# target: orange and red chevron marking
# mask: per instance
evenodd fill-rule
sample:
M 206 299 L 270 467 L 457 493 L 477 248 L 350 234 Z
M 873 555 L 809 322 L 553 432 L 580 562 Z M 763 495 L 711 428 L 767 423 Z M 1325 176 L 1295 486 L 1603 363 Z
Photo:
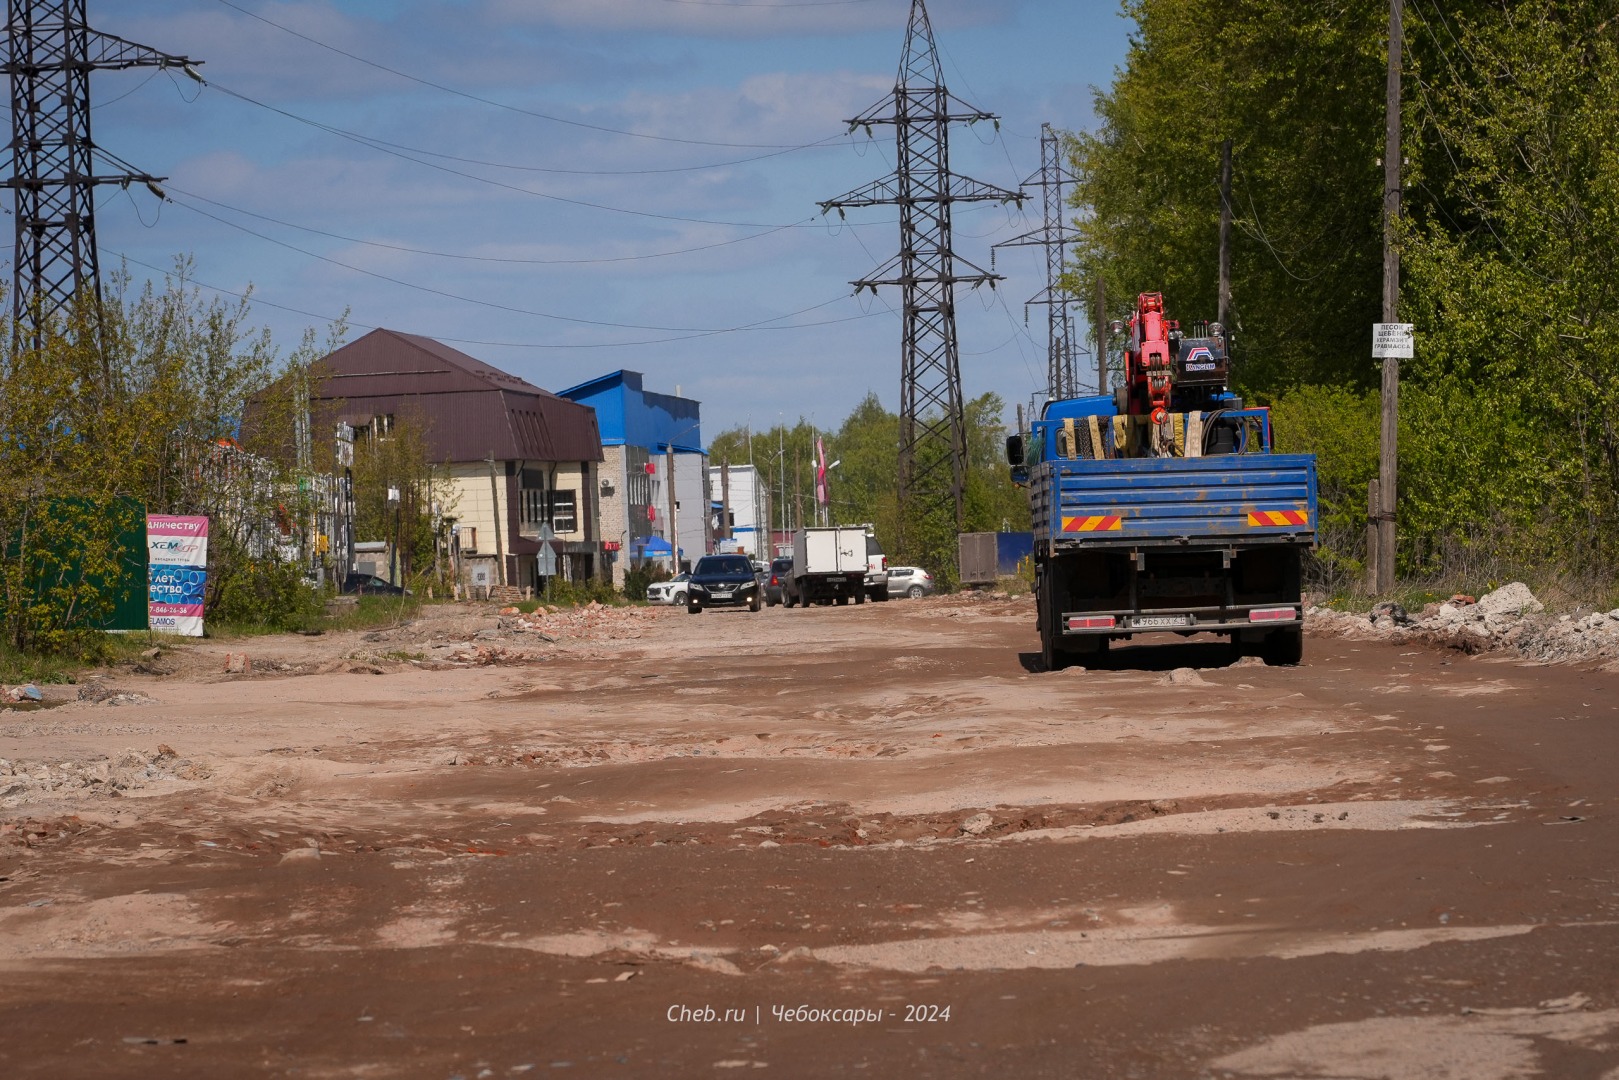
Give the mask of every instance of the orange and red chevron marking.
M 1122 527 L 1122 519 L 1118 516 L 1080 516 L 1063 518 L 1063 532 L 1110 531 L 1120 531 Z
M 1247 515 L 1247 525 L 1252 526 L 1274 526 L 1309 525 L 1309 512 L 1302 510 L 1286 510 L 1284 511 L 1250 511 Z

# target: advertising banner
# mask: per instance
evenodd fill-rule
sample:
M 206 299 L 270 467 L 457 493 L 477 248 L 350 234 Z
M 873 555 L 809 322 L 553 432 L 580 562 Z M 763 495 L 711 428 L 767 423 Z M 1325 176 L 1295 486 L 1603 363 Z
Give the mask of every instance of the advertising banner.
M 202 637 L 206 577 L 208 517 L 147 515 L 147 537 L 149 560 L 148 624 L 152 631 Z

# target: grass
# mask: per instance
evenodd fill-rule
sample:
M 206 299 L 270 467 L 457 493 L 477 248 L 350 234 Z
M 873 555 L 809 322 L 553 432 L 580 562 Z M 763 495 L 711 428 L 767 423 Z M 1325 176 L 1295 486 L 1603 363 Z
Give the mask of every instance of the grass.
M 1558 613 L 1578 613 L 1613 610 L 1619 603 L 1619 593 L 1613 581 L 1582 575 L 1556 574 L 1503 574 L 1480 577 L 1448 575 L 1433 579 L 1401 580 L 1389 594 L 1373 595 L 1360 589 L 1340 590 L 1324 602 L 1324 606 L 1340 611 L 1364 613 L 1386 600 L 1396 603 L 1414 616 L 1430 604 L 1442 603 L 1459 594 L 1480 598 L 1499 587 L 1514 581 L 1523 581 L 1550 612 Z
M 48 684 L 73 684 L 80 672 L 133 659 L 156 644 L 168 645 L 171 639 L 166 636 L 159 638 L 143 631 L 125 634 L 105 634 L 93 639 L 94 645 L 89 652 L 74 654 L 22 654 L 0 645 L 0 684 L 10 685 L 23 683 Z
M 424 601 L 415 596 L 360 595 L 353 609 L 347 613 L 336 617 L 323 617 L 316 622 L 315 628 L 332 631 L 364 630 L 384 626 L 397 625 L 415 617 L 421 611 Z

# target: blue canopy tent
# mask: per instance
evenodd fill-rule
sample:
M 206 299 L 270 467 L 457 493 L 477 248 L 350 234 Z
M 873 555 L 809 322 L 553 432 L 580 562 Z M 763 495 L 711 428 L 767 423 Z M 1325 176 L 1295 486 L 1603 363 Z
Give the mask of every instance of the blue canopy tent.
M 672 554 L 670 542 L 663 537 L 654 536 L 637 539 L 632 546 L 632 556 L 638 560 L 657 559 L 670 559 Z M 684 555 L 683 548 L 679 554 Z

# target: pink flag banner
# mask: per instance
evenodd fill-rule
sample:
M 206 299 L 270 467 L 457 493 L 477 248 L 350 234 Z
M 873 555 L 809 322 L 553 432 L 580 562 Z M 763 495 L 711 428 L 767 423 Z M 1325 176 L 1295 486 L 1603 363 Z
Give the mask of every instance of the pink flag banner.
M 147 534 L 149 570 L 149 626 L 152 631 L 195 637 L 202 637 L 206 579 L 208 518 L 199 516 L 147 515 Z
M 826 456 L 821 438 L 817 435 L 816 442 L 817 470 L 816 475 L 816 501 L 822 505 L 826 505 L 828 501 Z

